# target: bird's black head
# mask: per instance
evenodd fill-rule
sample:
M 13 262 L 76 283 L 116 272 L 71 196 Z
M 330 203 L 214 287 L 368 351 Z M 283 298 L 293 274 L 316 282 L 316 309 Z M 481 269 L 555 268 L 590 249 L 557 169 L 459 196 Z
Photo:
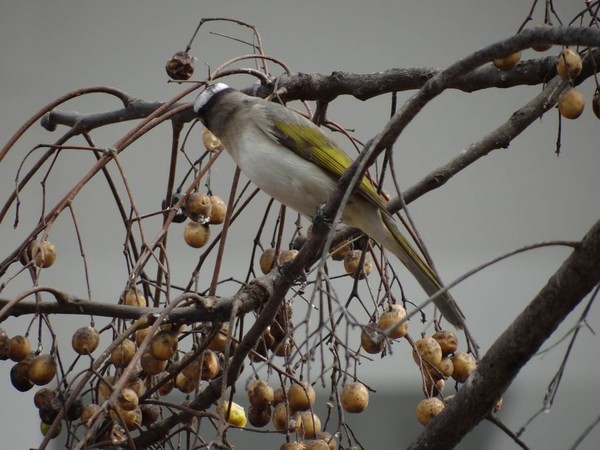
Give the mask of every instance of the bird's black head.
M 196 100 L 193 107 L 194 111 L 205 126 L 210 129 L 208 121 L 209 112 L 216 101 L 216 99 L 226 91 L 233 89 L 223 83 L 216 83 L 216 84 L 209 86 L 203 91 L 199 95 Z

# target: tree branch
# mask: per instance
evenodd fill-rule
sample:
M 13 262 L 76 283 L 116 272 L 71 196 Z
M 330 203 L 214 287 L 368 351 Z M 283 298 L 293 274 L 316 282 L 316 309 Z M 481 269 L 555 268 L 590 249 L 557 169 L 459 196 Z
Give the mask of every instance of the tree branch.
M 600 281 L 600 219 L 583 238 L 578 248 L 574 250 L 544 287 L 522 312 L 496 341 L 481 360 L 476 370 L 443 412 L 431 422 L 419 437 L 409 448 L 413 449 L 443 449 L 455 447 L 466 434 L 488 415 L 496 402 L 510 385 L 523 366 L 528 362 L 564 319 Z

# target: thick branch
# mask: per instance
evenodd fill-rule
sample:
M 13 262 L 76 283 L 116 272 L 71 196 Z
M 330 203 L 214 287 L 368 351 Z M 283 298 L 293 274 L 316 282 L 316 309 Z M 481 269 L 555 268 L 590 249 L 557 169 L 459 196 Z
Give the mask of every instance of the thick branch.
M 452 448 L 459 443 L 464 436 L 490 413 L 495 403 L 504 393 L 523 366 L 527 363 L 565 318 L 600 281 L 600 221 L 598 221 L 582 240 L 579 246 L 567 259 L 533 300 L 496 341 L 479 363 L 475 372 L 445 410 L 430 423 L 418 439 L 411 445 L 410 449 L 441 449 Z

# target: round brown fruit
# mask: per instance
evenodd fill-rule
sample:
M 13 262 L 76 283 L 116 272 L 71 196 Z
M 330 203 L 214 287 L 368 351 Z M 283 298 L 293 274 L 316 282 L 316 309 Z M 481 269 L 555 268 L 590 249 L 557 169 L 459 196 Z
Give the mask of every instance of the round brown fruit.
M 426 426 L 435 416 L 439 415 L 444 408 L 444 403 L 439 398 L 433 397 L 422 400 L 417 404 L 416 411 L 416 415 L 417 419 L 422 425 Z
M 298 434 L 305 439 L 312 439 L 316 438 L 317 433 L 321 432 L 321 422 L 319 417 L 313 412 L 309 410 L 299 412 L 300 424 L 298 431 Z
M 140 289 L 133 287 L 135 288 L 131 288 L 124 292 L 124 298 L 123 303 L 128 306 L 143 307 L 147 307 L 147 303 L 145 297 Z
M 53 356 L 46 354 L 40 354 L 32 359 L 28 369 L 27 375 L 31 382 L 37 385 L 47 385 L 55 376 L 57 371 L 56 362 Z
M 48 241 L 41 241 L 43 242 L 34 244 L 31 250 L 32 258 L 36 266 L 42 268 L 47 268 L 53 265 L 56 259 L 56 249 L 54 245 Z
M 220 367 L 219 359 L 216 353 L 208 349 L 203 352 L 202 360 L 202 364 L 200 376 L 201 380 L 209 380 L 213 379 L 218 375 Z
M 568 119 L 576 119 L 581 115 L 584 109 L 585 103 L 584 97 L 580 91 L 574 88 L 571 88 L 560 94 L 558 102 L 558 110 L 562 116 Z
M 288 406 L 285 402 L 281 402 L 276 405 L 273 411 L 272 418 L 272 423 L 275 430 L 283 432 L 289 431 L 293 431 L 297 429 L 299 425 L 299 417 L 296 412 L 292 412 Z
M 291 442 L 287 442 L 281 445 L 279 449 L 280 450 L 306 450 L 306 446 L 305 446 L 304 442 L 293 441 Z
M 162 330 L 153 336 L 150 345 L 150 351 L 153 357 L 161 361 L 169 360 L 175 353 L 178 347 L 178 340 L 177 336 L 174 332 Z
M 5 360 L 9 358 L 8 355 L 8 350 L 10 339 L 6 332 L 2 329 L 0 327 L 0 360 Z
M 305 441 L 305 450 L 330 450 L 330 447 L 326 441 L 322 439 L 310 439 Z
M 595 115 L 599 120 L 600 118 L 600 92 L 596 92 L 593 97 L 592 104 L 592 108 Z
M 43 404 L 48 404 L 50 400 L 56 398 L 56 393 L 52 390 L 45 387 L 38 390 L 34 395 L 34 404 L 38 409 L 42 407 Z
M 452 377 L 458 382 L 465 382 L 473 371 L 475 370 L 477 363 L 475 359 L 471 354 L 463 352 L 456 352 L 451 359 L 453 364 L 453 370 Z
M 118 406 L 127 411 L 131 411 L 135 409 L 139 406 L 139 398 L 136 392 L 132 389 L 124 388 L 121 392 L 117 398 Z
M 278 260 L 278 264 L 281 266 L 291 261 L 296 257 L 299 252 L 300 251 L 292 249 L 290 250 L 284 250 L 280 252 Z
M 565 47 L 557 58 L 556 63 L 556 68 L 558 73 L 563 79 L 570 80 L 575 78 L 581 73 L 582 69 L 582 60 L 579 54 L 575 51 L 569 48 Z
M 180 392 L 185 393 L 190 393 L 194 391 L 198 383 L 197 379 L 187 378 L 183 373 L 179 373 L 175 379 L 175 385 Z
M 94 327 L 90 326 L 80 327 L 73 335 L 72 338 L 72 347 L 77 354 L 83 355 L 90 354 L 99 346 L 100 336 L 98 332 Z
M 81 422 L 88 428 L 91 424 L 90 419 L 92 419 L 100 409 L 99 405 L 92 403 L 91 403 L 84 406 L 81 412 L 80 417 Z
M 432 338 L 436 340 L 439 344 L 441 348 L 443 356 L 453 353 L 457 350 L 458 346 L 458 340 L 456 336 L 452 331 L 443 330 L 437 332 L 432 335 Z
M 161 409 L 159 405 L 151 404 L 143 404 L 139 407 L 142 414 L 142 425 L 148 427 L 157 422 L 160 417 Z
M 452 360 L 449 356 L 444 356 L 441 361 L 436 367 L 441 373 L 444 377 L 449 377 L 453 374 L 454 366 Z
M 281 387 L 280 387 L 275 390 L 274 391 L 273 405 L 276 405 L 284 401 L 285 400 L 284 389 Z
M 247 393 L 249 401 L 251 405 L 259 409 L 263 409 L 267 407 L 273 403 L 274 397 L 274 392 L 272 387 L 268 383 L 263 380 L 252 380 L 248 385 L 247 389 Z
M 385 331 L 401 320 L 406 317 L 406 311 L 402 305 L 397 304 L 393 304 L 381 315 L 378 321 L 378 328 Z M 391 339 L 396 339 L 404 337 L 408 331 L 408 321 L 404 321 L 404 322 L 396 326 L 389 331 L 388 337 Z
M 31 349 L 31 345 L 27 337 L 20 335 L 16 335 L 10 339 L 8 345 L 7 356 L 13 361 L 18 362 L 24 360 L 30 353 Z
M 209 196 L 199 192 L 194 192 L 189 194 L 185 204 L 185 211 L 189 219 L 196 222 L 207 223 L 211 214 L 212 208 L 212 204 Z
M 219 138 L 217 138 L 209 129 L 205 128 L 203 130 L 202 137 L 203 145 L 207 151 L 212 153 L 220 151 L 224 148 Z
M 550 42 L 541 42 L 531 45 L 532 49 L 538 52 L 543 52 L 549 50 L 554 45 Z M 542 24 L 536 25 L 535 28 L 538 29 L 548 29 L 552 27 L 549 24 L 543 23 Z
M 356 279 L 363 279 L 371 273 L 372 269 L 372 262 L 366 255 L 363 262 L 362 268 L 360 268 L 360 262 L 362 258 L 362 250 L 353 250 L 345 255 L 344 260 L 344 268 L 346 272 Z
M 316 394 L 314 389 L 308 382 L 303 382 L 300 384 L 293 382 L 288 391 L 288 401 L 290 408 L 294 411 L 304 411 L 314 406 Z
M 343 387 L 340 397 L 341 405 L 344 410 L 349 413 L 361 413 L 367 408 L 369 400 L 369 394 L 367 389 L 361 382 L 351 382 Z
M 221 224 L 224 222 L 227 210 L 227 206 L 219 196 L 213 195 L 210 198 L 212 208 L 211 209 L 211 213 L 210 217 L 209 224 Z
M 111 354 L 110 359 L 113 364 L 118 368 L 123 368 L 127 366 L 131 361 L 135 353 L 136 349 L 134 342 L 126 338 L 122 343 L 115 347 Z
M 360 340 L 361 340 L 361 346 L 367 353 L 372 354 L 376 354 L 380 353 L 384 350 L 385 346 L 385 341 L 380 335 L 377 331 L 365 327 L 362 328 Z M 370 326 L 374 326 L 374 324 L 370 324 Z
M 148 327 L 137 330 L 135 333 L 135 342 L 138 347 L 141 346 L 141 345 L 144 340 L 148 335 L 152 329 L 151 327 Z
M 252 426 L 260 428 L 266 426 L 271 420 L 271 410 L 270 406 L 263 408 L 259 408 L 253 405 L 250 405 L 248 411 L 248 420 Z
M 273 268 L 274 264 L 275 252 L 275 248 L 271 248 L 264 250 L 260 257 L 259 264 L 261 270 L 263 274 L 268 274 Z
M 325 441 L 328 445 L 329 450 L 337 450 L 337 442 L 334 436 L 328 432 L 322 431 L 321 432 L 317 433 L 317 439 L 319 439 Z
M 521 53 L 519 51 L 501 58 L 494 59 L 493 62 L 494 66 L 500 70 L 507 71 L 511 70 L 517 66 L 521 58 Z
M 49 433 L 52 426 L 52 424 L 48 424 L 42 421 L 40 423 L 40 429 L 41 433 L 45 436 Z M 55 438 L 61 433 L 62 427 L 62 423 L 58 423 L 58 424 L 54 429 L 54 430 L 50 436 L 50 440 Z
M 116 422 L 120 423 L 124 427 L 129 430 L 135 429 L 136 427 L 140 426 L 142 421 L 142 417 L 141 410 L 138 408 L 129 411 L 124 409 L 117 406 L 115 409 L 111 410 L 110 414 L 112 419 Z
M 21 392 L 25 392 L 31 389 L 35 385 L 28 379 L 28 371 L 33 355 L 29 356 L 16 364 L 11 368 L 10 375 L 11 383 L 17 390 Z
M 419 365 L 421 364 L 421 358 L 426 361 L 435 366 L 439 365 L 442 359 L 442 351 L 440 345 L 434 338 L 430 337 L 418 339 L 415 343 L 415 350 L 413 350 L 413 357 L 416 363 Z
M 145 373 L 149 375 L 157 375 L 163 372 L 166 368 L 168 364 L 168 360 L 160 360 L 155 358 L 151 352 L 147 349 L 141 356 L 140 360 L 140 364 Z
M 332 259 L 338 261 L 342 261 L 348 253 L 352 251 L 352 246 L 349 240 L 345 240 L 334 246 L 330 250 Z
M 207 225 L 192 221 L 188 221 L 185 226 L 183 231 L 184 237 L 184 241 L 190 246 L 194 248 L 200 248 L 204 246 L 208 241 L 210 237 L 210 230 L 208 225 Z

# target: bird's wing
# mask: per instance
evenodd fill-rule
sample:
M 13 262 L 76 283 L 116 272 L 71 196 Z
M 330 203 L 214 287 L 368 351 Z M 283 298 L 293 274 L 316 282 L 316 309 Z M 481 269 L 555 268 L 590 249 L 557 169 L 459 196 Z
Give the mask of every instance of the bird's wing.
M 337 180 L 352 163 L 352 159 L 341 149 L 318 127 L 306 118 L 283 106 L 276 104 L 270 104 L 279 110 L 276 118 L 262 102 L 254 105 L 252 112 L 258 126 L 267 136 L 305 159 L 314 163 Z M 359 194 L 384 210 L 385 200 L 367 178 L 363 176 L 357 189 Z

